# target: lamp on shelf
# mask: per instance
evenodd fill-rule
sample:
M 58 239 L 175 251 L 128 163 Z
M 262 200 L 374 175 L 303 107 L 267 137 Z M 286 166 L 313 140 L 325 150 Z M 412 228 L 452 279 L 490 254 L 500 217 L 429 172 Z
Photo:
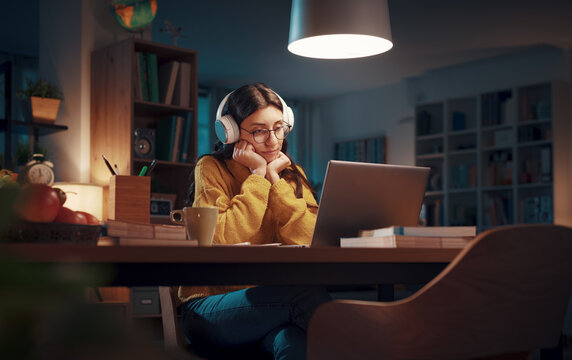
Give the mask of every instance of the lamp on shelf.
M 393 46 L 391 33 L 387 0 L 293 0 L 291 12 L 288 50 L 296 55 L 313 58 L 328 59 L 343 59 L 356 58 L 376 55 L 390 50 Z
M 64 205 L 70 209 L 76 211 L 84 211 L 93 215 L 101 220 L 103 216 L 103 187 L 100 185 L 81 183 L 65 182 L 55 182 L 52 187 L 61 188 L 66 194 L 66 201 Z

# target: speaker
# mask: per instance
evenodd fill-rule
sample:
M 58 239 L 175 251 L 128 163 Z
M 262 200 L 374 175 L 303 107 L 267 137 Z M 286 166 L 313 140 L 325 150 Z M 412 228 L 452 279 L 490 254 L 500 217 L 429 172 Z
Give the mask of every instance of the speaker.
M 240 138 L 240 130 L 238 125 L 234 118 L 230 115 L 221 116 L 227 101 L 232 92 L 225 96 L 219 105 L 216 113 L 215 130 L 217 137 L 222 143 L 227 144 L 238 142 Z M 288 124 L 293 128 L 294 124 L 294 118 L 293 111 L 277 93 L 273 91 L 280 101 L 282 105 L 284 122 Z
M 134 132 L 134 142 L 133 140 L 134 147 L 134 151 L 135 157 L 147 159 L 151 159 L 155 158 L 155 129 L 145 128 L 137 128 Z

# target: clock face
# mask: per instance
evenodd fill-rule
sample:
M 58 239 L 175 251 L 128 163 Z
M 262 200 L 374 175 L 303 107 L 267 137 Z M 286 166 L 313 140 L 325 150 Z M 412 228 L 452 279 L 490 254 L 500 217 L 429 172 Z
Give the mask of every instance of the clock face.
M 52 185 L 54 181 L 54 173 L 52 169 L 47 165 L 40 163 L 39 164 L 35 164 L 30 167 L 27 172 L 27 182 L 32 183 L 39 183 L 43 184 Z

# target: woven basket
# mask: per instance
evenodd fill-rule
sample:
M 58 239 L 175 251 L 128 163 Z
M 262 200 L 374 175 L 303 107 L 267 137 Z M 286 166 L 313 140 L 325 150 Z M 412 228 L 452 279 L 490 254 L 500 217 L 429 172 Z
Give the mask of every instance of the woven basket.
M 7 231 L 3 237 L 5 241 L 14 242 L 37 243 L 50 243 L 75 244 L 96 245 L 101 232 L 102 226 L 98 225 L 69 224 L 59 223 L 43 223 L 21 222 Z

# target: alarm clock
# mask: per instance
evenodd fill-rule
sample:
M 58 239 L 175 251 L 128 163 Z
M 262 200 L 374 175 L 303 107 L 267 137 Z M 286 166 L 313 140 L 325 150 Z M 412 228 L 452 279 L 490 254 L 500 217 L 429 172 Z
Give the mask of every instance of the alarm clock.
M 32 160 L 28 162 L 25 166 L 22 175 L 18 178 L 24 183 L 36 183 L 49 185 L 51 186 L 54 182 L 54 177 L 53 163 L 44 159 L 44 154 L 33 154 Z

